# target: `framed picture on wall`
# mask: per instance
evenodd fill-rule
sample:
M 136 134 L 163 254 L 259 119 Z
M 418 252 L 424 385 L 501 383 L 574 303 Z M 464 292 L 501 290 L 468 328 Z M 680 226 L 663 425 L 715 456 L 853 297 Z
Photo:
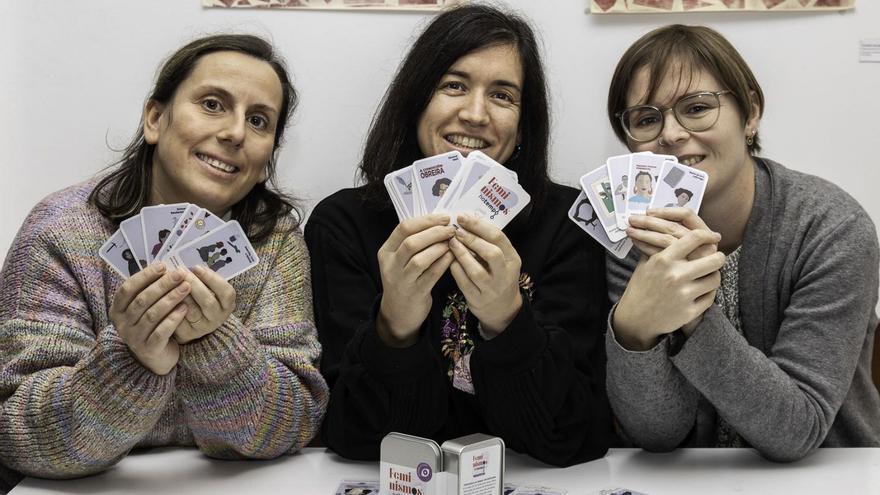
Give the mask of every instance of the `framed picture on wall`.
M 589 12 L 600 14 L 635 13 L 670 13 L 724 11 L 732 12 L 743 11 L 787 11 L 798 10 L 807 11 L 852 9 L 855 5 L 855 0 L 589 0 Z
M 388 10 L 439 10 L 447 6 L 465 3 L 468 0 L 202 0 L 203 7 L 231 8 L 267 8 L 290 9 L 320 9 L 331 10 L 335 9 Z

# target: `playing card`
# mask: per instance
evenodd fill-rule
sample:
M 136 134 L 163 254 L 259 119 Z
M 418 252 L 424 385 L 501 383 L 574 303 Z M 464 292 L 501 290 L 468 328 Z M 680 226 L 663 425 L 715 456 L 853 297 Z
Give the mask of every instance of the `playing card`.
M 606 161 L 606 167 L 608 171 L 609 180 L 614 200 L 614 208 L 617 226 L 621 229 L 625 229 L 629 226 L 626 220 L 626 202 L 628 182 L 628 175 L 632 154 L 621 155 L 609 157 Z M 633 154 L 651 154 L 651 152 L 641 152 Z
M 629 489 L 625 488 L 615 488 L 617 489 L 605 490 L 600 490 L 598 495 L 649 495 L 646 493 Z
M 523 485 L 517 487 L 510 495 L 567 495 L 567 490 L 558 488 L 535 485 Z
M 414 192 L 413 196 L 414 202 L 418 202 L 418 211 L 422 214 L 432 213 L 448 189 L 464 160 L 461 154 L 457 150 L 419 160 L 412 164 L 412 169 Z
M 384 182 L 394 205 L 399 218 L 401 220 L 415 216 L 412 188 L 412 166 L 408 166 L 392 172 L 386 175 Z
M 379 484 L 378 480 L 369 480 L 365 481 L 353 480 L 342 480 L 339 485 L 334 495 L 375 495 L 379 493 Z
M 595 211 L 592 206 L 584 191 L 582 190 L 570 209 L 568 215 L 571 220 L 615 256 L 620 259 L 625 258 L 632 247 L 632 242 L 627 236 L 618 242 L 613 242 L 609 239 L 605 230 L 602 226 Z
M 453 224 L 458 226 L 456 216 L 463 213 L 470 214 L 478 218 L 484 218 L 501 230 L 530 202 L 530 196 L 503 167 L 492 167 L 484 176 L 475 182 L 471 188 L 463 192 L 460 198 L 452 207 Z
M 627 219 L 631 214 L 644 214 L 650 204 L 657 187 L 657 179 L 664 160 L 668 159 L 669 155 L 646 154 L 634 155 L 632 157 L 628 173 L 629 181 L 625 214 Z
M 183 266 L 190 268 L 200 265 L 205 265 L 228 280 L 258 264 L 259 259 L 238 222 L 233 220 L 214 230 L 206 235 L 173 250 L 167 259 L 175 268 Z
M 178 221 L 173 227 L 170 234 L 160 248 L 159 253 L 155 256 L 154 261 L 160 261 L 165 259 L 165 258 L 177 244 L 180 240 L 183 234 L 194 220 L 201 208 L 193 204 L 189 204 L 183 213 L 179 217 Z
M 708 174 L 703 171 L 683 165 L 675 161 L 664 161 L 660 174 L 660 179 L 650 207 L 686 207 L 698 214 L 708 181 Z
M 182 246 L 194 240 L 207 234 L 213 230 L 225 224 L 223 220 L 212 214 L 207 209 L 199 208 L 192 220 L 182 233 L 180 237 L 176 242 L 175 246 Z M 162 259 L 165 259 L 172 249 L 169 249 Z
M 142 268 L 147 267 L 147 258 L 140 213 L 125 220 L 120 223 L 120 229 L 129 248 Z
M 142 221 L 143 236 L 146 250 L 147 262 L 152 263 L 160 251 L 163 245 L 169 237 L 174 227 L 189 205 L 188 203 L 178 203 L 176 204 L 150 206 L 142 208 L 140 213 Z
M 594 212 L 605 230 L 608 237 L 612 242 L 616 242 L 626 237 L 626 232 L 618 227 L 615 211 L 615 206 L 611 187 L 606 166 L 603 165 L 584 175 L 580 179 L 580 183 L 583 190 L 594 207 Z
M 113 268 L 121 276 L 126 279 L 138 272 L 140 269 L 134 255 L 125 240 L 121 230 L 117 230 L 99 249 L 99 256 Z

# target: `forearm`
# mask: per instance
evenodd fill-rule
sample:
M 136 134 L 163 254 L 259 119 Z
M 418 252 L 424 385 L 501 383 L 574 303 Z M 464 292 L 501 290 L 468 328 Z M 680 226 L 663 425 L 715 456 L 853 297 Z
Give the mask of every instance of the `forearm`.
M 2 389 L 13 391 L 4 402 L 0 419 L 0 456 L 8 466 L 27 475 L 52 478 L 78 477 L 102 471 L 116 462 L 150 431 L 165 409 L 174 386 L 175 374 L 157 376 L 137 363 L 111 325 L 104 329 L 91 349 L 83 349 L 81 332 L 53 324 L 8 320 L 2 324 L 3 334 L 39 336 L 14 353 L 14 344 L 3 354 Z M 40 369 L 34 369 L 34 363 L 40 363 Z

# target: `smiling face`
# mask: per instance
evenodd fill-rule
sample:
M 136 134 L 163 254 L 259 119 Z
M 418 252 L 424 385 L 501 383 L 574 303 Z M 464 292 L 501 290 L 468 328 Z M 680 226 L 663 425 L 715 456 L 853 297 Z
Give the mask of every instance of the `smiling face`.
M 483 48 L 470 53 L 457 60 L 440 80 L 430 101 L 419 119 L 417 130 L 418 143 L 423 156 L 431 156 L 457 150 L 466 156 L 470 151 L 479 150 L 503 164 L 511 157 L 519 139 L 518 129 L 521 110 L 521 101 L 523 82 L 523 68 L 518 53 L 512 45 L 506 44 Z
M 746 145 L 746 136 L 752 134 L 757 127 L 759 115 L 757 107 L 753 108 L 752 115 L 744 117 L 739 110 L 731 93 L 720 95 L 720 114 L 716 123 L 706 131 L 692 132 L 680 126 L 670 109 L 664 115 L 664 126 L 659 138 L 646 142 L 627 141 L 630 151 L 651 151 L 655 153 L 675 155 L 681 163 L 706 171 L 710 178 L 707 185 L 706 198 L 710 199 L 714 194 L 735 184 L 740 174 L 748 173 L 751 161 Z M 647 102 L 645 97 L 649 87 L 649 68 L 643 68 L 638 71 L 627 93 L 627 107 L 644 104 L 665 108 L 671 106 L 683 96 L 703 91 L 718 91 L 726 89 L 708 72 L 694 67 L 690 78 L 677 66 L 667 71 L 653 99 Z M 690 83 L 685 87 L 681 81 Z M 665 146 L 660 145 L 661 138 Z M 678 76 L 683 72 L 683 78 Z
M 282 88 L 279 78 L 268 63 L 239 52 L 223 51 L 207 54 L 200 59 L 190 75 L 180 84 L 170 102 L 163 104 L 153 101 L 147 103 L 144 113 L 144 135 L 146 143 L 155 145 L 152 166 L 152 186 L 150 204 L 190 202 L 206 208 L 216 215 L 222 215 L 245 196 L 257 183 L 266 179 L 268 163 L 273 153 L 276 127 L 282 103 Z
M 634 190 L 636 194 L 643 197 L 650 198 L 652 191 L 652 181 L 651 177 L 648 173 L 642 172 L 637 174 L 634 185 Z

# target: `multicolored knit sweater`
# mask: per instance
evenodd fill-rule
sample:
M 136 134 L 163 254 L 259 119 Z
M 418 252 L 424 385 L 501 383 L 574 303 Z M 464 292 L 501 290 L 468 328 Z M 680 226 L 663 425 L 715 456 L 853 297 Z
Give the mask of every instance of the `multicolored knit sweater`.
M 95 180 L 52 194 L 32 209 L 8 253 L 0 278 L 0 461 L 23 475 L 52 478 L 76 477 L 102 471 L 120 460 L 134 447 L 174 445 L 196 446 L 207 455 L 220 458 L 270 458 L 295 451 L 310 441 L 318 430 L 328 399 L 328 389 L 317 367 L 320 349 L 313 321 L 308 252 L 298 229 L 283 229 L 293 225 L 288 217 L 269 239 L 255 246 L 261 263 L 230 281 L 237 293 L 237 309 L 219 329 L 200 340 L 182 347 L 177 368 L 166 376 L 154 375 L 134 358 L 110 321 L 108 310 L 123 280 L 98 257 L 98 248 L 117 228 L 86 201 Z

